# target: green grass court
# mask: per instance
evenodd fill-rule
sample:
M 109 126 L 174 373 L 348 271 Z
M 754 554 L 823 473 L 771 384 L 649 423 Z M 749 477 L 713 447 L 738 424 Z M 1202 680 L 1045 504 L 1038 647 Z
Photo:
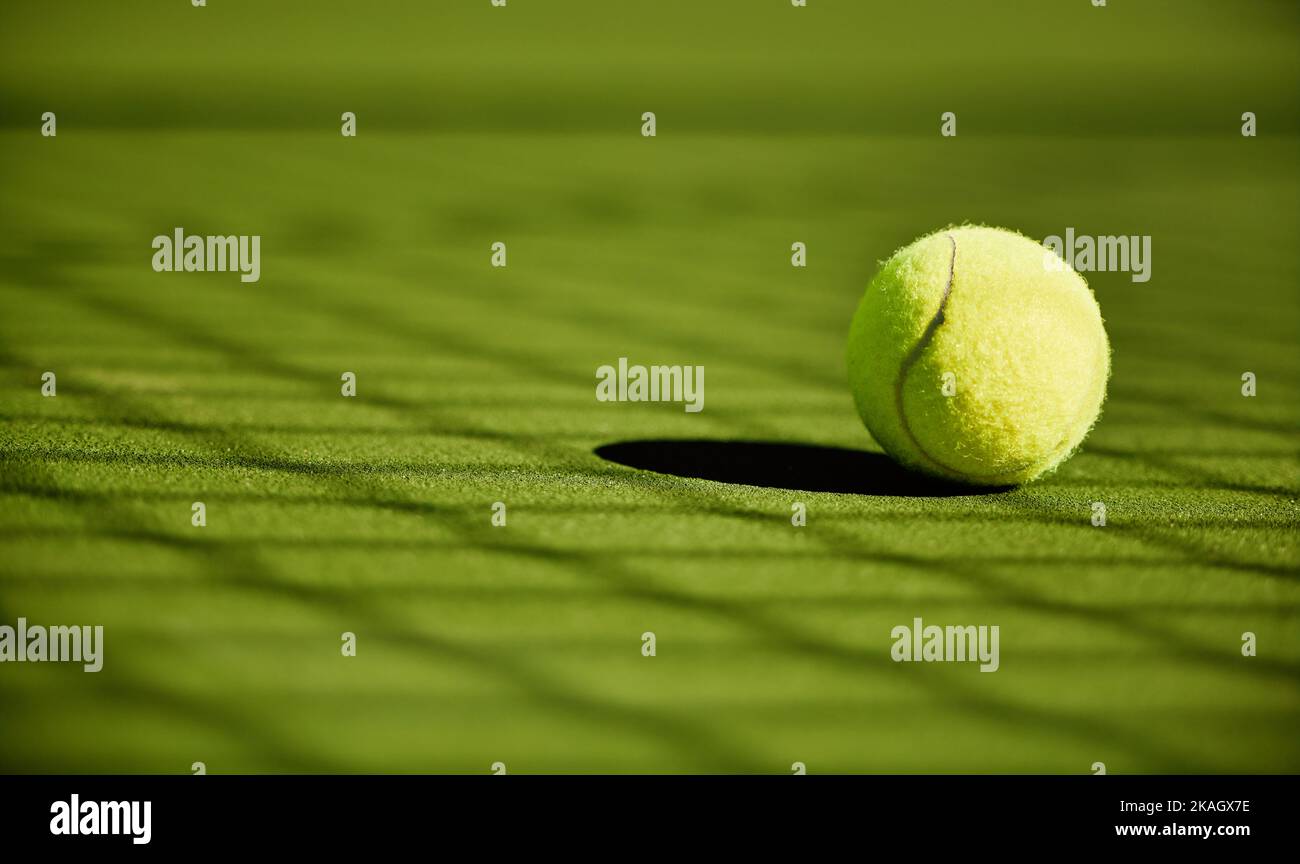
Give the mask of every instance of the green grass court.
M 185 3 L 9 3 L 0 14 L 0 623 L 104 624 L 104 671 L 38 662 L 0 665 L 0 771 L 20 772 L 265 772 L 514 772 L 775 772 L 981 772 L 1088 773 L 1300 771 L 1300 459 L 1300 263 L 1300 15 L 1291 3 L 1056 3 L 644 2 L 274 3 L 211 2 L 202 10 Z M 1152 280 L 1089 273 L 1114 348 L 1105 413 L 1079 453 L 1048 479 L 1012 491 L 950 495 L 900 478 L 882 457 L 845 457 L 847 492 L 781 464 L 732 466 L 743 478 L 782 474 L 793 488 L 650 473 L 603 459 L 594 450 L 618 442 L 690 438 L 744 456 L 743 442 L 879 452 L 853 411 L 842 356 L 849 320 L 878 262 L 918 235 L 964 220 L 1011 227 L 1037 238 L 1064 232 L 1152 235 Z M 999 624 L 1002 668 L 891 662 L 889 630 L 920 616 L 931 624 Z M 706 408 L 595 401 L 595 368 L 619 359 L 706 367 Z M 243 284 L 235 273 L 153 273 L 150 240 L 179 226 L 194 234 L 261 234 L 261 281 Z M 339 114 L 357 112 L 358 137 L 340 137 Z M 1258 112 L 1259 136 L 1241 136 L 1241 112 Z M 640 136 L 641 112 L 657 112 L 658 137 Z M 807 243 L 808 267 L 790 267 L 791 242 Z M 958 136 L 939 136 L 941 112 L 957 113 Z M 489 266 L 493 242 L 508 243 L 508 267 Z M 357 373 L 357 398 L 339 396 L 342 372 Z M 58 113 L 58 137 L 39 135 L 45 110 Z M 207 504 L 207 528 L 190 526 L 191 502 Z M 44 371 L 57 372 L 58 397 L 41 397 Z M 357 657 L 340 656 L 342 632 L 357 634 Z M 790 526 L 794 501 L 807 503 L 808 526 Z M 507 503 L 508 526 L 489 524 L 495 501 Z M 643 632 L 657 634 L 657 657 L 641 656 Z M 1241 396 L 1242 373 L 1257 375 L 1258 396 Z M 1258 656 L 1241 656 L 1245 631 L 1257 634 Z M 1109 524 L 1089 523 L 1099 500 Z

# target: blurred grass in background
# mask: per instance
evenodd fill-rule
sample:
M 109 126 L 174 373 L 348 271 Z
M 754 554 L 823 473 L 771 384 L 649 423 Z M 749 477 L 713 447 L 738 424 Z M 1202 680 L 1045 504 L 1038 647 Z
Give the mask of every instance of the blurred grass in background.
M 117 3 L 10 0 L 0 14 L 0 97 L 6 126 L 25 125 L 57 103 L 69 125 L 138 128 L 321 128 L 350 105 L 368 129 L 620 131 L 643 110 L 657 110 L 666 131 L 917 133 L 930 135 L 942 110 L 959 113 L 962 135 L 1224 134 L 1245 109 L 1257 112 L 1268 135 L 1299 130 L 1295 88 L 1300 68 L 1295 43 L 1300 7 L 1288 0 L 1226 4 L 1209 0 L 1133 0 L 1095 9 L 1088 0 L 985 0 L 981 2 L 818 0 L 796 9 L 785 0 L 632 0 L 518 0 L 501 9 L 479 0 L 356 3 L 349 0 L 213 1 L 203 9 L 178 0 L 123 0 Z

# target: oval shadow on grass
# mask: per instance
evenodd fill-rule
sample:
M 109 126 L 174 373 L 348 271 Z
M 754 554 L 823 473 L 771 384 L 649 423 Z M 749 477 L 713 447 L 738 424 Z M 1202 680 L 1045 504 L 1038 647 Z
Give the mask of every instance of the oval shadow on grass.
M 1007 491 L 1007 487 L 985 488 L 953 484 L 905 470 L 882 454 L 836 447 L 753 441 L 655 439 L 615 442 L 595 448 L 595 455 L 618 464 L 669 475 L 770 488 L 865 495 L 917 497 L 942 497 L 979 495 Z

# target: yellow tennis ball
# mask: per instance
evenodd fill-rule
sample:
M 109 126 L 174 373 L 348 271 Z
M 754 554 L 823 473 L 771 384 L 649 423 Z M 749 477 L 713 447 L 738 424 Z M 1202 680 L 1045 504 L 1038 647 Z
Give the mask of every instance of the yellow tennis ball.
M 1076 449 L 1097 419 L 1104 400 L 1110 365 L 1109 345 L 1097 302 L 1083 278 L 1047 248 L 1017 233 L 997 228 L 963 226 L 932 233 L 895 252 L 883 265 L 866 290 L 851 324 L 847 353 L 850 384 L 860 416 L 877 442 L 898 462 L 931 475 L 975 485 L 1009 485 L 1029 481 L 1056 467 Z

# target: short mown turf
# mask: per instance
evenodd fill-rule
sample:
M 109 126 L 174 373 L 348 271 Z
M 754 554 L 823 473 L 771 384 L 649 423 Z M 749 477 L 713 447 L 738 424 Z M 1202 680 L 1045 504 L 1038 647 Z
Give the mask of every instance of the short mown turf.
M 5 113 L 0 148 L 0 623 L 103 624 L 107 640 L 101 673 L 55 664 L 0 665 L 0 771 L 218 771 L 468 772 L 711 771 L 1012 772 L 1300 772 L 1300 552 L 1296 543 L 1300 409 L 1300 179 L 1294 10 L 1246 4 L 1235 37 L 1210 7 L 1107 11 L 1115 46 L 1047 61 L 1028 44 L 989 60 L 968 48 L 933 71 L 888 28 L 927 42 L 899 7 L 885 17 L 816 1 L 797 14 L 822 15 L 806 45 L 785 16 L 726 3 L 686 27 L 692 4 L 651 4 L 625 22 L 599 4 L 564 4 L 552 15 L 511 2 L 512 25 L 481 23 L 467 8 L 428 23 L 440 46 L 484 40 L 484 55 L 420 53 L 417 3 L 380 29 L 349 4 L 320 4 L 309 28 L 214 2 L 226 39 L 212 45 L 176 10 L 144 22 L 133 58 L 95 49 L 93 5 L 72 23 L 7 10 L 3 86 L 30 113 Z M 857 420 L 845 382 L 843 347 L 851 314 L 878 261 L 916 236 L 962 220 L 1009 226 L 1036 238 L 1064 232 L 1152 235 L 1152 280 L 1091 273 L 1115 353 L 1105 414 L 1080 453 L 1049 478 L 1018 490 L 959 494 L 898 475 L 883 459 L 809 447 L 879 452 Z M 706 409 L 595 401 L 595 369 L 619 359 L 706 367 Z M 173 230 L 262 235 L 262 275 L 153 273 L 150 240 Z M 892 662 L 890 629 L 913 621 L 1000 626 L 1001 668 Z M 939 48 L 1004 23 L 1005 10 L 936 24 Z M 38 53 L 60 28 L 90 52 L 66 66 Z M 1162 9 L 1175 34 L 1138 60 L 1142 26 L 1158 26 Z M 1243 139 L 1238 115 L 1255 104 L 1281 107 Z M 1104 46 L 1107 24 L 1044 20 Z M 37 117 L 62 98 L 56 139 L 39 137 Z M 961 58 L 998 88 L 942 74 Z M 598 456 L 622 453 L 687 475 L 641 470 Z M 627 443 L 697 441 L 704 450 L 627 448 Z M 937 134 L 949 102 L 960 118 L 956 139 Z M 357 110 L 360 136 L 341 138 L 336 118 Z M 640 136 L 641 111 L 659 110 L 659 136 Z M 808 244 L 808 267 L 789 266 L 793 241 Z M 489 266 L 493 242 L 508 244 L 508 267 Z M 340 374 L 357 373 L 357 397 L 340 396 Z M 57 397 L 40 395 L 42 372 L 57 373 Z M 190 526 L 194 501 L 207 505 L 207 528 Z M 357 657 L 340 656 L 342 633 L 356 634 Z M 322 81 L 285 58 L 311 55 Z M 794 502 L 807 504 L 807 527 L 790 525 Z M 1258 376 L 1258 396 L 1241 395 L 1244 372 Z M 1165 64 L 1205 85 L 1173 85 Z M 496 501 L 507 505 L 506 527 L 490 524 Z M 1242 656 L 1243 633 L 1256 634 L 1257 656 Z

